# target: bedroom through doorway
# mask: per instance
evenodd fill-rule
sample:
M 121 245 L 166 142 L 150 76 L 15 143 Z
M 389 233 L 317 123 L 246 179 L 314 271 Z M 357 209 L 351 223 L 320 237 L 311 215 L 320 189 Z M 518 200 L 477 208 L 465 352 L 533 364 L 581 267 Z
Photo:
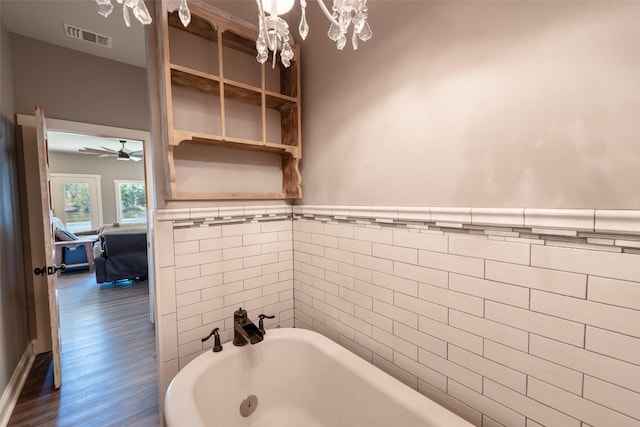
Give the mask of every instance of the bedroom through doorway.
M 86 344 L 78 345 L 82 332 L 91 334 L 93 343 L 110 342 L 107 353 L 112 360 L 125 359 L 135 353 L 142 359 L 154 360 L 156 351 L 154 258 L 152 251 L 149 214 L 155 208 L 151 156 L 145 156 L 151 144 L 149 132 L 53 119 L 48 119 L 48 151 L 53 213 L 64 233 L 56 233 L 56 258 L 71 267 L 65 272 L 58 272 L 57 287 L 61 312 L 60 321 L 63 368 L 63 390 L 70 392 L 82 386 L 83 377 L 87 381 L 86 371 L 93 364 L 105 362 L 100 359 L 89 361 L 78 352 L 86 351 Z M 107 242 L 110 246 L 109 254 L 120 260 L 103 259 Z M 118 338 L 118 332 L 136 330 L 134 340 L 129 333 Z M 106 320 L 105 316 L 116 311 L 115 319 Z M 151 379 L 156 389 L 157 377 Z M 65 385 L 65 378 L 74 380 Z
M 106 137 L 67 132 L 48 131 L 50 184 L 55 235 L 56 264 L 64 263 L 67 268 L 57 278 L 86 271 L 93 273 L 97 284 L 124 284 L 147 279 L 148 273 L 147 240 L 147 200 L 145 182 L 144 151 L 142 142 L 121 137 Z
M 18 114 L 17 119 L 23 147 L 20 160 L 24 173 L 23 201 L 28 219 L 22 228 L 29 239 L 27 257 L 28 290 L 31 294 L 33 308 L 29 313 L 35 364 L 45 366 L 44 377 L 34 380 L 38 390 L 34 391 L 35 407 L 66 418 L 90 406 L 70 407 L 68 399 L 79 394 L 88 398 L 97 396 L 95 408 L 108 406 L 120 414 L 123 404 L 127 408 L 123 417 L 127 418 L 130 409 L 137 412 L 132 420 L 144 414 L 157 414 L 159 399 L 156 356 L 156 291 L 152 222 L 146 220 L 155 207 L 152 155 L 150 132 L 48 118 L 42 132 L 42 109 L 36 107 L 34 116 Z M 143 271 L 137 270 L 135 275 L 125 274 L 136 280 L 100 280 L 96 277 L 98 260 L 94 258 L 93 245 L 99 233 L 105 226 L 121 230 L 137 227 L 143 231 L 136 260 L 146 266 Z M 122 149 L 125 141 L 123 153 L 132 156 L 134 151 L 126 145 L 136 140 L 141 146 L 140 160 L 123 160 L 124 155 L 101 140 L 97 149 L 108 153 L 70 153 L 72 166 L 86 169 L 58 169 L 64 162 L 64 152 L 58 156 L 55 141 L 57 132 L 69 136 L 91 135 L 111 139 Z M 66 273 L 54 272 L 41 276 L 35 272 L 47 255 L 47 248 L 52 248 L 53 255 L 62 257 L 66 252 L 84 253 L 85 259 L 68 263 L 75 269 Z M 72 226 L 70 231 L 60 217 L 58 227 L 52 222 L 52 231 L 59 228 L 67 235 L 49 243 L 49 233 L 44 233 L 42 225 L 59 214 Z M 104 169 L 113 170 L 121 163 L 137 163 L 143 174 L 108 177 Z M 62 200 L 55 209 L 50 177 L 60 173 Z M 119 369 L 125 390 L 108 394 L 118 388 L 110 379 L 98 376 L 99 372 L 110 372 L 112 379 Z M 128 406 L 139 394 L 140 381 L 144 381 L 149 392 L 139 406 Z M 150 376 L 129 365 L 135 359 L 146 360 L 150 367 Z M 90 175 L 99 190 L 91 190 L 92 184 L 78 179 L 80 175 Z M 91 191 L 100 195 L 102 208 L 89 200 Z M 62 343 L 62 349 L 52 349 L 53 331 Z M 50 369 L 62 360 L 57 379 Z M 108 191 L 113 195 L 112 208 L 106 210 Z M 103 217 L 94 220 L 91 206 L 96 207 Z M 49 404 L 40 406 L 37 396 L 46 396 Z M 36 415 L 31 408 L 22 414 L 31 418 Z M 116 240 L 111 247 L 116 252 L 122 252 Z M 56 306 L 55 324 L 51 315 L 53 302 Z M 89 145 L 83 142 L 77 149 L 91 149 Z M 118 367 L 103 369 L 118 360 Z M 92 348 L 103 350 L 90 354 L 85 353 Z M 43 175 L 46 179 L 47 191 L 43 191 Z M 51 289 L 55 290 L 56 299 L 51 300 Z M 21 396 L 16 406 L 16 412 L 23 401 Z M 73 315 L 56 314 L 62 310 Z M 101 386 L 108 393 L 97 392 Z M 95 165 L 97 161 L 108 166 Z

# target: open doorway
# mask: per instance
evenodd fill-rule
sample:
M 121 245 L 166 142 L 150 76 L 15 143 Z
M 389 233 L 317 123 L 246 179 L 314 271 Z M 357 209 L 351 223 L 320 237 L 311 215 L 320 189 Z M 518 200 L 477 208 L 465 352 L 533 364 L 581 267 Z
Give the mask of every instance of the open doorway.
M 48 131 L 50 183 L 55 233 L 56 263 L 64 263 L 68 268 L 59 275 L 59 281 L 72 274 L 91 273 L 97 284 L 126 284 L 147 279 L 148 273 L 147 244 L 147 215 L 143 142 L 119 137 L 105 137 L 75 133 Z
M 155 324 L 155 294 L 154 265 L 152 221 L 146 217 L 155 209 L 154 185 L 153 178 L 152 146 L 149 132 L 131 129 L 47 118 L 49 141 L 53 148 L 49 154 L 53 173 L 77 175 L 99 175 L 98 195 L 101 205 L 97 209 L 101 216 L 97 221 L 87 212 L 78 212 L 87 208 L 77 200 L 58 209 L 61 215 L 70 214 L 70 218 L 62 218 L 62 222 L 71 222 L 72 226 L 87 229 L 89 234 L 106 225 L 123 224 L 146 228 L 147 234 L 150 319 Z M 24 128 L 35 128 L 35 120 L 33 116 L 18 115 L 18 124 Z M 35 319 L 34 324 L 47 328 L 47 322 Z M 140 189 L 144 189 L 144 198 L 140 197 Z M 38 330 L 39 337 L 47 334 Z M 71 184 L 69 189 L 73 190 L 74 184 L 70 180 Z M 123 158 L 122 151 L 127 155 L 128 159 Z M 64 193 L 63 186 L 57 193 Z
M 156 338 L 154 325 L 155 289 L 153 253 L 145 254 L 151 278 L 138 277 L 135 286 L 120 285 L 110 282 L 99 285 L 95 273 L 81 267 L 76 274 L 61 275 L 57 289 L 60 302 L 63 370 L 61 392 L 51 396 L 51 405 L 39 405 L 37 396 L 33 397 L 34 407 L 26 410 L 25 414 L 46 411 L 58 417 L 95 422 L 107 406 L 115 408 L 129 407 L 120 414 L 124 423 L 137 421 L 137 417 L 156 419 L 159 412 L 155 363 Z M 72 232 L 95 232 L 107 225 L 121 224 L 142 227 L 145 231 L 145 248 L 148 229 L 147 215 L 154 206 L 154 199 L 145 195 L 153 193 L 151 162 L 142 155 L 140 161 L 128 161 L 140 165 L 138 175 L 110 176 L 95 162 L 106 163 L 106 171 L 113 172 L 115 164 L 126 164 L 113 156 L 69 153 L 73 157 L 64 167 L 63 154 L 57 154 L 55 144 L 48 154 L 53 177 L 58 173 L 61 199 L 55 213 L 70 224 Z M 120 139 L 137 141 L 143 149 L 151 145 L 148 132 L 48 119 L 49 139 L 58 132 L 80 135 L 95 135 L 112 139 L 121 148 Z M 18 122 L 23 128 L 24 147 L 31 145 L 28 128 L 35 128 L 33 117 L 18 115 Z M 35 309 L 38 341 L 49 333 L 38 318 L 43 310 Z M 83 401 L 83 405 L 75 405 L 79 390 L 93 390 Z M 139 386 L 149 389 L 150 393 L 138 400 L 136 392 L 131 392 Z M 38 349 L 34 343 L 35 352 L 46 357 L 47 348 L 44 343 Z M 100 193 L 101 203 L 91 203 L 91 193 Z M 41 304 L 38 287 L 34 286 L 35 305 Z M 103 219 L 95 220 L 92 211 L 98 209 Z M 123 380 L 117 384 L 111 381 L 116 373 Z M 136 362 L 153 367 L 148 373 Z M 111 192 L 111 201 L 106 201 L 105 192 Z M 25 153 L 25 165 L 33 164 Z M 38 393 L 48 393 L 49 389 L 39 388 Z M 93 258 L 93 251 L 87 251 L 87 257 Z M 111 204 L 110 213 L 103 208 Z M 31 241 L 32 247 L 42 242 Z M 136 386 L 129 383 L 133 380 L 138 381 Z M 101 146 L 109 147 L 103 140 Z M 90 411 L 102 407 L 101 411 Z

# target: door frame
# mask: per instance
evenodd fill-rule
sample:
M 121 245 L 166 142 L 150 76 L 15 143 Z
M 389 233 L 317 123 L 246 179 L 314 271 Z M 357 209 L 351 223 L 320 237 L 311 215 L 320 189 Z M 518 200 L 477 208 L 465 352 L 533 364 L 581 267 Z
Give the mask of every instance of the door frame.
M 110 126 L 64 120 L 47 117 L 47 126 L 49 131 L 56 131 L 91 135 L 108 138 L 137 140 L 143 142 L 145 173 L 144 171 L 147 203 L 148 265 L 149 277 L 150 321 L 155 323 L 156 311 L 156 301 L 155 260 L 153 241 L 153 213 L 156 207 L 153 156 L 153 149 L 150 132 L 132 129 Z M 34 297 L 34 310 L 35 319 L 32 319 L 36 325 L 36 337 L 33 341 L 34 353 L 38 354 L 49 351 L 51 346 L 50 339 L 42 339 L 51 335 L 48 314 L 40 308 L 44 305 L 48 305 L 46 293 L 42 294 L 38 289 L 40 285 L 37 279 L 26 285 L 33 287 L 31 293 Z M 30 143 L 24 137 L 24 128 L 32 128 L 35 133 L 36 124 L 34 115 L 16 114 L 16 124 L 23 128 L 22 133 L 23 144 Z M 41 250 L 44 254 L 44 242 L 36 241 L 32 237 L 30 242 L 24 242 L 31 246 L 31 252 Z M 29 219 L 34 222 L 33 213 L 29 212 Z M 23 165 L 26 171 L 29 165 Z

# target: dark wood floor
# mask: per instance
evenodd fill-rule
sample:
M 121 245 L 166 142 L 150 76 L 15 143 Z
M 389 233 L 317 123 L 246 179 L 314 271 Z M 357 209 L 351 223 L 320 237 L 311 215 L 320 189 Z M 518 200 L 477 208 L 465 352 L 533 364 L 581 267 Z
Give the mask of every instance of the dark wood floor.
M 149 319 L 149 304 L 148 285 L 147 281 L 125 284 L 97 284 L 93 274 L 86 273 L 64 274 L 58 282 L 62 347 L 61 361 L 63 373 L 61 389 L 55 391 L 53 387 L 51 354 L 44 354 L 37 357 L 31 370 L 8 425 L 12 427 L 23 426 L 136 426 L 144 427 L 159 425 L 158 385 L 154 328 Z

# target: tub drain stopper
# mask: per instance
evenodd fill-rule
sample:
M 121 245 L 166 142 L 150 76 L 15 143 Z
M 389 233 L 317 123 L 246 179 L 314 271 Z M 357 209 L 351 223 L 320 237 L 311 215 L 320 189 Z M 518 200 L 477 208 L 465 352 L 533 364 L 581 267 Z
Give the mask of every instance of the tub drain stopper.
M 244 417 L 250 416 L 256 409 L 258 405 L 258 398 L 254 395 L 249 395 L 242 400 L 239 410 L 241 415 Z

